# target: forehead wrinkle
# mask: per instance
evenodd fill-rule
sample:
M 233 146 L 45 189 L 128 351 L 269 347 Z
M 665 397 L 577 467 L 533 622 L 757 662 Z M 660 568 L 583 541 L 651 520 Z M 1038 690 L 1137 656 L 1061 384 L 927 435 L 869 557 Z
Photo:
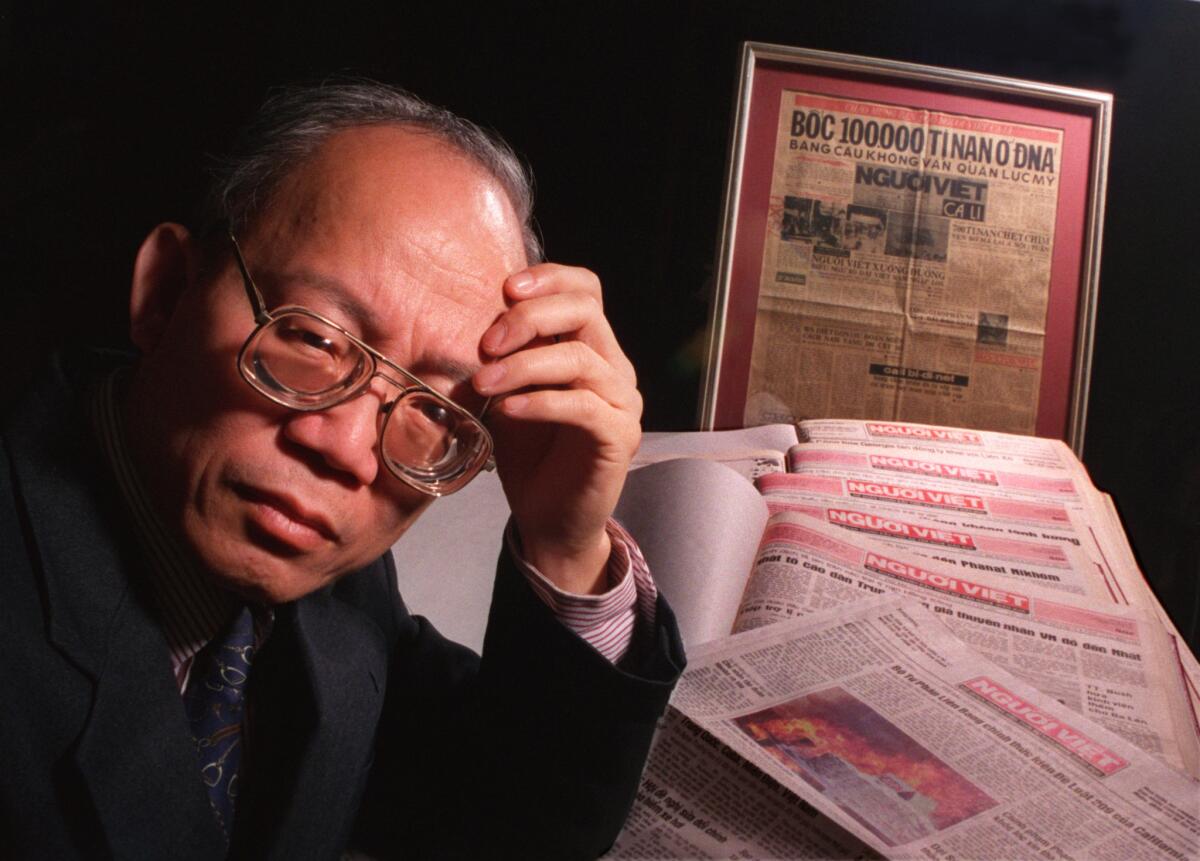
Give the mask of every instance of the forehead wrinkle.
M 424 234 L 418 236 L 408 235 L 403 237 L 404 258 L 402 268 L 409 271 L 425 290 L 466 308 L 478 308 L 472 300 L 494 298 L 498 310 L 504 305 L 502 284 L 498 281 L 493 283 L 488 274 L 480 270 L 479 265 L 471 266 L 470 254 L 464 254 L 462 237 Z M 520 261 L 512 261 L 497 248 L 497 254 L 508 261 L 508 267 L 520 267 Z M 452 289 L 436 289 L 434 285 L 448 286 Z
M 356 329 L 363 334 L 372 333 L 393 337 L 398 333 L 383 333 L 381 315 L 376 306 L 359 298 L 347 284 L 336 276 L 319 272 L 303 265 L 277 276 L 267 273 L 267 283 L 277 283 L 282 286 L 299 285 L 319 291 L 321 299 L 336 308 L 339 316 L 332 321 L 340 324 L 344 321 L 355 324 L 347 328 Z M 457 295 L 458 291 L 451 291 L 449 295 L 438 291 L 435 295 L 465 309 L 470 309 L 474 307 L 470 301 Z M 437 363 L 440 367 L 460 371 L 468 366 L 452 358 Z M 424 287 L 419 292 L 427 294 L 425 304 L 436 292 Z M 409 315 L 409 328 L 415 325 L 420 315 Z M 390 288 L 389 292 L 400 292 L 407 288 L 398 286 Z

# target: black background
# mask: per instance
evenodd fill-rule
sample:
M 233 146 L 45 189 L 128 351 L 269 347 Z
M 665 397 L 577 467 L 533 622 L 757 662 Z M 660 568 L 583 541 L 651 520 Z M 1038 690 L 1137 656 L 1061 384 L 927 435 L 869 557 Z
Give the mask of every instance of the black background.
M 602 276 L 612 323 L 639 370 L 649 430 L 693 428 L 740 43 L 747 39 L 938 65 L 1113 92 L 1115 116 L 1085 461 L 1097 485 L 1115 496 L 1144 569 L 1179 627 L 1196 643 L 1200 531 L 1200 393 L 1193 354 L 1200 300 L 1200 249 L 1195 212 L 1200 172 L 1200 3 L 1183 0 L 1011 0 L 782 2 L 641 2 L 578 4 L 329 4 L 320 10 L 212 3 L 170 8 L 91 4 L 88 12 L 60 3 L 23 3 L 0 13 L 0 80 L 4 131 L 0 150 L 0 258 L 5 276 L 1 394 L 8 401 L 56 344 L 69 340 L 120 341 L 125 328 L 124 306 L 132 257 L 142 237 L 158 220 L 188 220 L 203 179 L 206 153 L 217 152 L 273 84 L 343 73 L 366 75 L 402 85 L 501 132 L 536 169 L 539 219 L 550 258 L 589 266 Z

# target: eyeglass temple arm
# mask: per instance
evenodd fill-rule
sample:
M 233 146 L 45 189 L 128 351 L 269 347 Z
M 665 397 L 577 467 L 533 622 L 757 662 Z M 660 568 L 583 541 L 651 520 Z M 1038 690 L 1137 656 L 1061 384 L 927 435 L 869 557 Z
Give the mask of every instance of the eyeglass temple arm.
M 483 406 L 479 411 L 478 416 L 478 420 L 481 424 L 488 411 L 493 404 L 494 398 L 488 397 Z M 481 468 L 486 471 L 491 472 L 496 469 L 496 461 L 493 453 L 487 459 Z
M 238 241 L 231 231 L 226 231 L 234 249 L 236 261 L 243 278 L 244 288 L 254 311 L 255 322 L 260 325 L 270 321 L 271 317 L 266 310 L 265 301 L 255 283 L 246 266 Z

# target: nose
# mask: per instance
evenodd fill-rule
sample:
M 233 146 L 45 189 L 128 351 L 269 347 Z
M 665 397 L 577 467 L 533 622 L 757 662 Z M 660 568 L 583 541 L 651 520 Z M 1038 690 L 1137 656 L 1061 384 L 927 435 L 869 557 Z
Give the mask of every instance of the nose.
M 377 476 L 380 465 L 377 457 L 378 421 L 380 403 L 378 397 L 368 393 L 327 409 L 314 412 L 297 412 L 288 416 L 284 425 L 284 436 L 289 440 L 317 454 L 332 469 L 350 476 L 361 485 L 371 485 Z

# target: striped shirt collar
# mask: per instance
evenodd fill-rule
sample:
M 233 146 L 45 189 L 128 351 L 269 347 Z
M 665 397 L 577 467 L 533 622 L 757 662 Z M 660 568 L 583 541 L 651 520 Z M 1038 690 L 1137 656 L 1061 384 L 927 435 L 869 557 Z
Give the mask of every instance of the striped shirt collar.
M 101 380 L 91 399 L 91 417 L 95 433 L 131 515 L 136 535 L 146 560 L 149 586 L 160 611 L 163 630 L 170 651 L 177 682 L 183 687 L 192 659 L 236 613 L 241 604 L 234 596 L 212 583 L 195 558 L 170 531 L 157 514 L 131 459 L 122 421 L 120 395 L 127 379 L 127 369 L 118 369 Z M 266 635 L 255 626 L 260 640 Z M 262 614 L 256 613 L 256 623 Z

